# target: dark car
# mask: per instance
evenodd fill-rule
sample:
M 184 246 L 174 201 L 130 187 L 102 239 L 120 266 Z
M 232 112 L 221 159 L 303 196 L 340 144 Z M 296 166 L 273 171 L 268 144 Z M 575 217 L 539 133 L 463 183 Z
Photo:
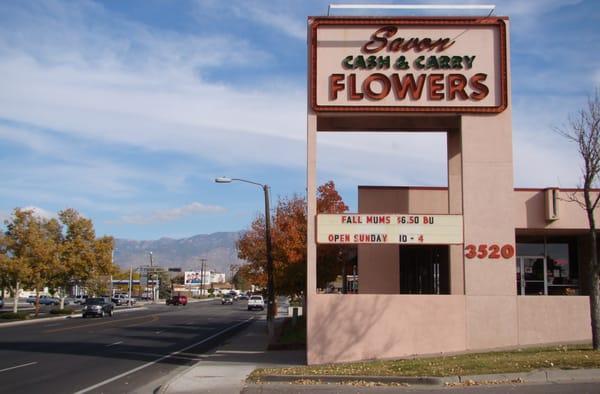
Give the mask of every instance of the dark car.
M 224 305 L 227 304 L 232 305 L 233 303 L 234 298 L 233 297 L 231 294 L 225 294 L 223 297 L 221 302 L 223 306 Z
M 109 297 L 97 297 L 93 298 L 87 298 L 84 306 L 82 310 L 82 317 L 85 318 L 89 316 L 98 316 L 103 317 L 106 315 L 113 316 L 113 312 L 114 306 Z
M 182 295 L 175 295 L 170 298 L 166 300 L 166 304 L 169 305 L 180 305 L 184 306 L 187 305 L 188 300 L 186 296 Z

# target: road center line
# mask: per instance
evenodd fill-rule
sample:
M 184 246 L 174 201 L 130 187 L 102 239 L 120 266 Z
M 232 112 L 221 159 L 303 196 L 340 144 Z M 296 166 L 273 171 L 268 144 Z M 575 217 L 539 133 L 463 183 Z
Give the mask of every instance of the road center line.
M 81 394 L 86 393 L 100 387 L 136 372 L 146 368 L 171 357 L 207 342 L 223 334 L 236 328 L 253 320 L 254 316 L 245 320 L 222 330 L 200 341 L 163 356 L 157 359 L 125 372 L 100 382 L 92 386 L 88 387 L 76 392 L 75 394 Z
M 117 345 L 123 343 L 123 341 L 117 341 L 117 342 L 110 344 L 106 345 L 106 347 L 109 347 Z
M 115 320 L 111 320 L 94 323 L 84 324 L 73 326 L 69 326 L 61 328 L 54 329 L 43 331 L 43 333 L 52 333 L 66 331 L 71 330 L 82 329 L 99 326 L 129 321 L 145 319 L 149 318 L 154 319 L 158 317 L 157 315 L 145 315 L 143 316 L 135 317 Z
M 28 363 L 20 365 L 7 368 L 3 369 L 0 370 L 0 373 L 3 372 L 11 370 L 28 366 L 33 365 L 39 363 L 37 362 L 31 362 L 29 363 Z

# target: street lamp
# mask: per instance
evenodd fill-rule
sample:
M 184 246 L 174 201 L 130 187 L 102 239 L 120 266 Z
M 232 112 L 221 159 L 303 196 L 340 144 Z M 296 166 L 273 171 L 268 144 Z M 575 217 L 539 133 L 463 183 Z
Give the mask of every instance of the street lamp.
M 224 177 L 215 178 L 215 183 L 229 183 L 236 181 L 257 185 L 263 189 L 265 204 L 265 222 L 266 243 L 267 265 L 267 295 L 268 299 L 267 310 L 267 324 L 269 340 L 273 342 L 274 336 L 274 317 L 275 313 L 274 292 L 273 264 L 270 222 L 269 191 L 269 187 L 267 184 L 263 184 L 244 179 Z

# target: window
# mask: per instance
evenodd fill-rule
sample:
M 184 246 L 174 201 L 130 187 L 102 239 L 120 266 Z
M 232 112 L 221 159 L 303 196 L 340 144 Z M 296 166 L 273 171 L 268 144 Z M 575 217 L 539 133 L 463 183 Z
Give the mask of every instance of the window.
M 517 281 L 517 290 L 519 295 L 574 295 L 579 293 L 578 270 L 576 251 L 576 238 L 544 237 L 517 237 L 517 259 L 516 263 Z

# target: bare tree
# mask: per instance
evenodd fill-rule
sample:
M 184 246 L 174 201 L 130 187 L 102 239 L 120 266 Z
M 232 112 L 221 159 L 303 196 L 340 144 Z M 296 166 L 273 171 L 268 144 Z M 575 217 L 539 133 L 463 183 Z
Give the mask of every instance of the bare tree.
M 583 202 L 580 198 L 580 195 L 572 194 L 570 200 L 579 204 L 586 212 L 589 224 L 589 258 L 586 262 L 589 275 L 590 307 L 593 345 L 594 350 L 600 350 L 600 268 L 598 257 L 596 225 L 594 215 L 600 199 L 600 193 L 595 192 L 591 189 L 598 184 L 600 173 L 600 89 L 596 88 L 595 95 L 588 98 L 587 106 L 570 117 L 566 126 L 555 129 L 558 133 L 576 144 L 583 163 L 582 169 L 583 187 Z

